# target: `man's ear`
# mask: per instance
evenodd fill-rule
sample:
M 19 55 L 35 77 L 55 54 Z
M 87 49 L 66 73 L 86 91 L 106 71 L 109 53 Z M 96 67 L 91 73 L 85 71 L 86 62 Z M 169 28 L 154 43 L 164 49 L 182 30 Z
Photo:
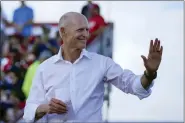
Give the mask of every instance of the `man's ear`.
M 60 28 L 61 36 L 63 37 L 65 34 L 65 30 L 62 26 L 62 28 Z

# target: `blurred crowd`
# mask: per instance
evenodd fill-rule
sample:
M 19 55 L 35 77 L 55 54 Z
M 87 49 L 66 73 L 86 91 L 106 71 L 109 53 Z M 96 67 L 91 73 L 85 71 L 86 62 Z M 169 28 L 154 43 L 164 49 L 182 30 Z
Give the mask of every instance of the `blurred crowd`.
M 27 5 L 24 1 L 20 1 L 20 6 L 15 10 L 13 14 L 13 18 L 12 23 L 8 21 L 6 16 L 4 13 L 3 8 L 4 7 L 0 6 L 1 18 L 1 31 L 0 29 L 1 37 L 1 46 L 0 44 L 1 54 L 0 59 L 1 65 L 0 88 L 0 94 L 1 92 L 0 101 L 0 123 L 9 122 L 16 122 L 22 117 L 25 104 L 25 100 L 27 99 L 34 75 L 38 66 L 45 60 L 58 52 L 59 49 L 62 44 L 62 40 L 58 32 L 55 32 L 54 36 L 50 36 L 51 31 L 50 26 L 43 24 L 44 25 L 39 25 L 42 30 L 42 34 L 39 33 L 37 34 L 33 32 L 34 18 L 34 12 L 32 8 Z M 94 39 L 103 32 L 107 24 L 104 20 L 100 13 L 100 7 L 96 4 L 89 1 L 86 6 L 82 7 L 81 13 L 86 16 L 89 22 L 90 34 L 89 40 L 87 42 L 87 46 L 91 45 Z M 11 29 L 8 28 L 11 27 Z

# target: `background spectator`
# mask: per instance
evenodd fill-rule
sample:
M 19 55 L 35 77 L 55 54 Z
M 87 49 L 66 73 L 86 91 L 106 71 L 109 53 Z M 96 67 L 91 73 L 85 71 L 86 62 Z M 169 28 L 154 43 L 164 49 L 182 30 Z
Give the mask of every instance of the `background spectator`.
M 83 14 L 88 20 L 91 15 L 90 8 L 91 8 L 93 4 L 91 0 L 86 1 L 89 2 L 87 4 L 82 7 L 82 9 L 81 14 Z
M 97 4 L 93 4 L 91 8 L 90 9 L 91 16 L 90 17 L 88 20 L 89 22 L 89 27 L 90 37 L 87 42 L 87 46 L 88 45 L 98 36 L 103 32 L 106 25 L 106 24 L 103 17 L 100 15 L 100 8 Z
M 46 51 L 41 52 L 38 59 L 29 66 L 25 76 L 23 84 L 22 89 L 26 97 L 27 98 L 29 94 L 30 89 L 32 82 L 32 80 L 34 76 L 38 66 L 45 60 L 50 57 L 52 56 L 51 52 L 50 52 L 46 50 Z
M 30 36 L 31 34 L 32 25 L 33 21 L 34 14 L 32 8 L 28 7 L 25 3 L 25 1 L 21 1 L 21 6 L 14 11 L 13 20 L 14 25 L 16 29 L 17 34 L 18 33 L 20 33 L 24 36 Z
M 0 35 L 1 39 L 0 44 L 0 48 L 2 51 L 2 46 L 5 40 L 7 40 L 7 36 L 6 36 L 4 31 L 6 27 L 6 26 L 10 24 L 9 21 L 8 21 L 6 16 L 1 6 L 1 3 L 0 5 L 0 17 L 1 21 L 0 19 L 1 24 Z

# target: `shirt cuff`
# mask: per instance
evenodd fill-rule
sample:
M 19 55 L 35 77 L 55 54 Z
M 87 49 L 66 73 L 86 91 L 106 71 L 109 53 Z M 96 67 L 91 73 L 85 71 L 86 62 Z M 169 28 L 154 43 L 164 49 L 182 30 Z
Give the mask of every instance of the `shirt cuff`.
M 33 122 L 34 122 L 35 118 L 36 109 L 38 108 L 39 104 L 32 104 L 34 103 L 30 104 L 32 103 L 27 103 L 24 109 L 24 113 L 23 118 L 25 122 L 30 122 L 28 123 Z
M 152 82 L 148 88 L 147 89 L 143 88 L 142 84 L 141 83 L 141 77 L 143 76 L 138 76 L 133 84 L 133 90 L 135 95 L 137 95 L 140 100 L 147 97 L 151 95 L 152 91 L 151 88 L 153 87 L 154 83 L 154 81 L 152 81 Z

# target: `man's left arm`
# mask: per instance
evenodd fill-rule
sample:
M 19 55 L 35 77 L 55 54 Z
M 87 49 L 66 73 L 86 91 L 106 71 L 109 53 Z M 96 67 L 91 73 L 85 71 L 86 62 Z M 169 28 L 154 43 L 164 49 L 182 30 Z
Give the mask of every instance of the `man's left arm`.
M 163 48 L 161 47 L 160 46 L 160 41 L 158 41 L 157 38 L 155 42 L 154 45 L 152 40 L 150 44 L 150 49 L 148 57 L 148 60 L 146 57 L 142 56 L 146 70 L 143 73 L 143 75 L 135 75 L 132 71 L 128 70 L 123 70 L 119 65 L 114 62 L 113 61 L 112 59 L 108 58 L 106 64 L 106 72 L 105 76 L 107 80 L 107 82 L 109 82 L 111 83 L 121 90 L 126 93 L 129 93 L 137 96 L 141 99 L 148 97 L 151 93 L 151 89 L 149 89 L 153 86 L 154 82 L 153 80 L 157 77 L 157 70 L 161 61 L 162 52 Z M 154 49 L 155 47 L 155 51 Z M 157 49 L 159 50 L 156 50 Z

